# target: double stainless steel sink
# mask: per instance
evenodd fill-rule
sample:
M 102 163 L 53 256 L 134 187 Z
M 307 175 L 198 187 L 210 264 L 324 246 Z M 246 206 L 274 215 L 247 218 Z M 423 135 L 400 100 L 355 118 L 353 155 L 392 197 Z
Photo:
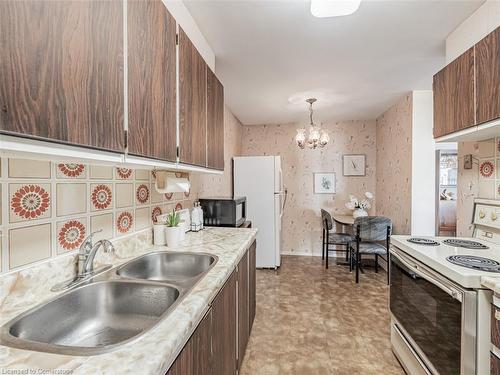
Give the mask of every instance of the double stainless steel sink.
M 202 253 L 172 252 L 154 252 L 136 258 L 123 265 L 100 274 L 49 301 L 23 313 L 0 327 L 0 344 L 16 348 L 61 354 L 78 355 L 93 355 L 107 352 L 138 337 L 164 319 L 197 282 L 213 267 L 218 260 L 216 256 Z

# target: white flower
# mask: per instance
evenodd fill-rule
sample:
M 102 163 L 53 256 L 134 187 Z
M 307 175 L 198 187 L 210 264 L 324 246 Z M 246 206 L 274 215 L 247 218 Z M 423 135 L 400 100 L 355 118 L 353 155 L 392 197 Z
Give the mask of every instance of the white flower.
M 365 195 L 367 199 L 372 200 L 374 197 L 374 195 L 370 192 L 365 192 Z

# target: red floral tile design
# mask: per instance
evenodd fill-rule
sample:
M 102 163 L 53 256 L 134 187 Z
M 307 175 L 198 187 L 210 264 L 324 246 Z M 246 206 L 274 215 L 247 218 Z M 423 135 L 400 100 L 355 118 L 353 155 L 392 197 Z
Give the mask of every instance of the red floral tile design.
M 143 204 L 148 202 L 149 197 L 149 193 L 150 195 L 149 188 L 144 184 L 142 184 L 138 186 L 136 192 L 136 197 L 139 203 Z
M 66 250 L 73 250 L 79 247 L 85 239 L 86 233 L 85 225 L 81 221 L 75 220 L 70 220 L 63 225 L 58 234 L 58 241 L 61 247 Z
M 121 233 L 126 233 L 132 228 L 133 222 L 133 217 L 131 213 L 127 211 L 125 211 L 120 214 L 117 219 L 116 226 L 117 224 L 117 230 Z
M 132 169 L 126 168 L 118 168 L 116 169 L 118 177 L 122 179 L 128 179 L 131 177 L 132 173 Z
M 184 192 L 184 195 L 187 199 L 190 195 L 190 190 L 186 192 Z
M 34 219 L 44 214 L 50 208 L 50 195 L 40 185 L 25 185 L 16 191 L 12 197 L 11 202 L 11 210 L 17 215 L 25 219 Z
M 108 186 L 103 184 L 99 184 L 94 188 L 92 192 L 91 199 L 93 206 L 97 209 L 102 210 L 110 207 L 112 199 L 112 194 L 111 190 Z
M 485 161 L 480 164 L 480 168 L 479 168 L 481 176 L 487 178 L 492 176 L 494 172 L 494 164 L 490 161 Z
M 152 209 L 151 217 L 153 222 L 155 222 L 157 221 L 157 217 L 162 214 L 162 211 L 160 207 L 158 206 L 157 206 Z
M 182 204 L 181 203 L 177 203 L 175 207 L 175 211 L 182 210 L 183 208 Z
M 64 164 L 60 163 L 62 164 L 58 164 L 58 168 L 64 175 L 68 177 L 75 178 L 81 176 L 85 169 L 85 167 L 83 164 L 69 163 Z
M 164 195 L 167 200 L 171 200 L 173 196 L 173 193 L 165 193 Z

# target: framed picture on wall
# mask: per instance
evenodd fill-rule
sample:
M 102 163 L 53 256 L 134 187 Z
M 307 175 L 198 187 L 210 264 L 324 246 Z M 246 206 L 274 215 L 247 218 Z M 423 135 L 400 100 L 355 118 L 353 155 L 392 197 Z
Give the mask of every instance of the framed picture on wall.
M 366 170 L 366 156 L 363 154 L 349 154 L 347 155 L 343 155 L 343 176 L 365 176 Z
M 328 173 L 313 173 L 314 181 L 314 194 L 335 194 L 335 183 L 336 181 L 335 177 L 335 173 L 332 172 Z

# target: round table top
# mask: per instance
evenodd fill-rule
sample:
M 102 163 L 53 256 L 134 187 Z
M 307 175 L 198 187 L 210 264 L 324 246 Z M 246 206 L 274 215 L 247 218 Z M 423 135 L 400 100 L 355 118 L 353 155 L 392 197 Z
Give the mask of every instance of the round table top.
M 348 215 L 342 214 L 344 215 L 337 214 L 333 214 L 332 216 L 333 220 L 342 225 L 353 225 L 354 223 L 354 219 L 352 215 Z

